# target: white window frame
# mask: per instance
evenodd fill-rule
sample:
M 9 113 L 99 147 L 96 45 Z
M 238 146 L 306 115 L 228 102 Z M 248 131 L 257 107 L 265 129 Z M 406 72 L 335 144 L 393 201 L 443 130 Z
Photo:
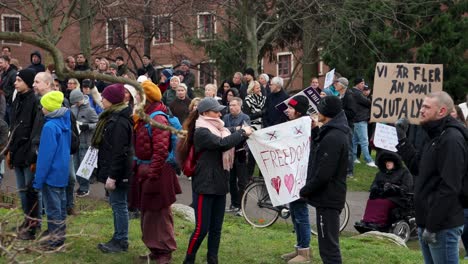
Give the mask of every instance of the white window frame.
M 207 64 L 207 63 L 215 65 L 216 60 L 206 60 L 208 61 L 203 61 L 198 64 L 197 67 L 198 72 L 197 81 L 199 87 L 202 87 L 200 86 L 201 84 L 200 80 L 201 76 L 201 64 Z M 217 85 L 217 72 L 215 68 L 213 71 L 213 83 L 216 87 Z
M 21 33 L 22 31 L 21 15 L 15 14 L 2 14 L 1 17 L 1 28 L 2 32 L 6 32 L 5 29 L 5 25 L 4 18 L 7 17 L 11 17 L 18 18 L 19 20 L 19 32 L 17 33 Z M 21 41 L 18 43 L 13 43 L 9 42 L 6 40 L 2 40 L 2 44 L 5 44 L 17 46 L 22 46 L 22 42 Z
M 116 20 L 123 20 L 125 24 L 124 27 L 125 32 L 124 33 L 124 39 L 125 45 L 128 45 L 128 23 L 127 18 L 123 17 L 118 17 L 114 18 L 110 18 L 106 19 L 106 49 L 109 50 L 114 49 L 118 49 L 122 47 L 109 46 L 108 40 L 109 36 L 109 21 Z
M 173 43 L 173 22 L 171 17 L 170 14 L 164 14 L 160 15 L 157 15 L 153 16 L 153 22 L 152 20 L 153 29 L 153 33 L 154 35 L 155 27 L 154 18 L 160 17 L 169 18 L 170 23 L 169 21 L 170 33 L 169 31 L 170 37 L 170 41 L 168 42 L 157 42 L 156 38 L 153 36 L 153 46 L 166 45 L 174 44 Z
M 277 62 L 276 65 L 276 76 L 280 76 L 279 71 L 279 57 L 281 56 L 290 55 L 291 61 L 290 60 L 291 66 L 289 77 L 281 77 L 284 79 L 290 79 L 294 70 L 294 57 L 292 52 L 278 52 L 276 55 Z
M 202 41 L 209 41 L 214 39 L 214 37 L 217 33 L 216 17 L 213 13 L 207 12 L 201 12 L 197 13 L 197 29 L 196 27 L 197 34 L 197 38 Z M 214 30 L 212 38 L 205 38 L 201 39 L 200 36 L 200 16 L 202 15 L 211 15 L 213 18 L 213 30 Z

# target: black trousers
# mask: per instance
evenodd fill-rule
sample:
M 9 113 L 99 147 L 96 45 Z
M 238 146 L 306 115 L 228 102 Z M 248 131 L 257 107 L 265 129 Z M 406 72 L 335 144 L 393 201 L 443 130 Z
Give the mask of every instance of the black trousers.
M 230 171 L 229 187 L 230 191 L 231 201 L 231 205 L 240 209 L 241 205 L 241 200 L 247 185 L 249 182 L 249 178 L 247 165 L 246 161 L 245 156 L 241 158 L 236 154 L 233 167 Z M 245 155 L 245 153 L 241 155 Z
M 224 217 L 226 202 L 226 195 L 210 195 L 193 193 L 193 205 L 195 213 L 195 229 L 190 238 L 186 256 L 186 263 L 193 263 L 197 252 L 205 237 L 208 233 L 208 248 L 207 257 L 217 257 L 219 249 L 223 220 L 224 222 Z
M 340 264 L 342 262 L 339 244 L 339 220 L 340 210 L 330 208 L 316 207 L 316 213 L 318 234 L 318 238 L 319 250 L 322 261 L 325 264 L 331 263 L 336 264 Z

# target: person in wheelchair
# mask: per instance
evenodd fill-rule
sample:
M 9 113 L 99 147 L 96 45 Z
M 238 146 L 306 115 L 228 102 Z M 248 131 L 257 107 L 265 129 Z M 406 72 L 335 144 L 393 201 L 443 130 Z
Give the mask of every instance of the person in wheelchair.
M 356 229 L 361 232 L 357 227 L 365 227 L 376 230 L 387 227 L 392 224 L 392 212 L 396 212 L 398 208 L 404 208 L 408 207 L 409 192 L 412 192 L 413 184 L 413 177 L 409 171 L 403 165 L 400 156 L 396 153 L 384 150 L 381 150 L 377 156 L 377 165 L 379 169 L 371 186 L 369 199 L 367 202 L 365 211 L 362 221 L 356 223 Z

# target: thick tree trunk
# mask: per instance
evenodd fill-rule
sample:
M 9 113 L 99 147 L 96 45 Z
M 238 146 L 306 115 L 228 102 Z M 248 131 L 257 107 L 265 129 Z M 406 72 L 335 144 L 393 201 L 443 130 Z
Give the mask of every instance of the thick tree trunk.
M 80 0 L 80 18 L 81 18 L 79 23 L 80 27 L 80 49 L 81 51 L 89 61 L 91 54 L 91 36 L 93 16 L 92 17 L 89 0 Z
M 318 42 L 315 37 L 314 31 L 315 19 L 311 16 L 307 16 L 303 21 L 303 56 L 302 60 L 303 68 L 303 87 L 309 87 L 312 77 L 318 77 L 318 69 L 319 55 L 317 49 Z
M 152 24 L 151 8 L 150 7 L 151 0 L 146 0 L 145 2 L 143 26 L 143 30 L 144 46 L 143 50 L 145 55 L 151 55 L 151 49 L 153 33 Z
M 258 68 L 258 64 L 259 60 L 258 55 L 259 51 L 258 50 L 258 40 L 256 32 L 257 26 L 257 19 L 255 14 L 251 14 L 253 15 L 248 16 L 245 20 L 246 25 L 245 26 L 248 43 L 246 58 L 246 67 L 251 67 L 257 74 Z

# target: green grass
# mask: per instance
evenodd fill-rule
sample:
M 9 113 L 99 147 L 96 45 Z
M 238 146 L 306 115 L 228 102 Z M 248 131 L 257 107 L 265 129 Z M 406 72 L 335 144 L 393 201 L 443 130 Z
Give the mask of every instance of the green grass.
M 144 254 L 148 252 L 141 240 L 141 234 L 139 220 L 130 220 L 130 247 L 128 253 L 103 255 L 97 248 L 97 244 L 108 240 L 113 232 L 112 212 L 103 201 L 96 202 L 90 199 L 80 199 L 81 203 L 91 205 L 88 211 L 83 211 L 77 216 L 69 217 L 67 221 L 67 233 L 70 237 L 65 241 L 69 244 L 63 252 L 41 255 L 34 253 L 20 254 L 21 261 L 35 258 L 34 263 L 136 263 L 139 255 Z M 291 251 L 295 242 L 295 236 L 292 232 L 293 226 L 283 221 L 279 221 L 269 228 L 259 229 L 251 227 L 241 218 L 226 214 L 220 250 L 220 263 L 236 264 L 253 263 L 265 264 L 285 263 L 280 258 L 281 254 Z M 374 240 L 372 239 L 351 237 L 351 234 L 342 234 L 340 242 L 344 263 L 422 263 L 422 257 L 419 251 L 398 247 L 388 242 Z M 178 248 L 173 254 L 174 258 L 173 263 L 182 263 L 190 235 L 195 225 L 186 222 L 179 216 L 175 214 L 175 229 Z M 4 230 L 8 230 L 17 221 L 13 219 L 19 217 L 17 210 L 0 209 L 0 221 L 10 213 L 16 213 L 10 217 L 10 222 Z M 316 237 L 312 237 L 311 245 L 313 253 L 313 263 L 320 263 Z M 206 239 L 198 253 L 197 263 L 205 263 L 206 249 Z M 4 257 L 0 259 L 0 263 L 7 263 Z

